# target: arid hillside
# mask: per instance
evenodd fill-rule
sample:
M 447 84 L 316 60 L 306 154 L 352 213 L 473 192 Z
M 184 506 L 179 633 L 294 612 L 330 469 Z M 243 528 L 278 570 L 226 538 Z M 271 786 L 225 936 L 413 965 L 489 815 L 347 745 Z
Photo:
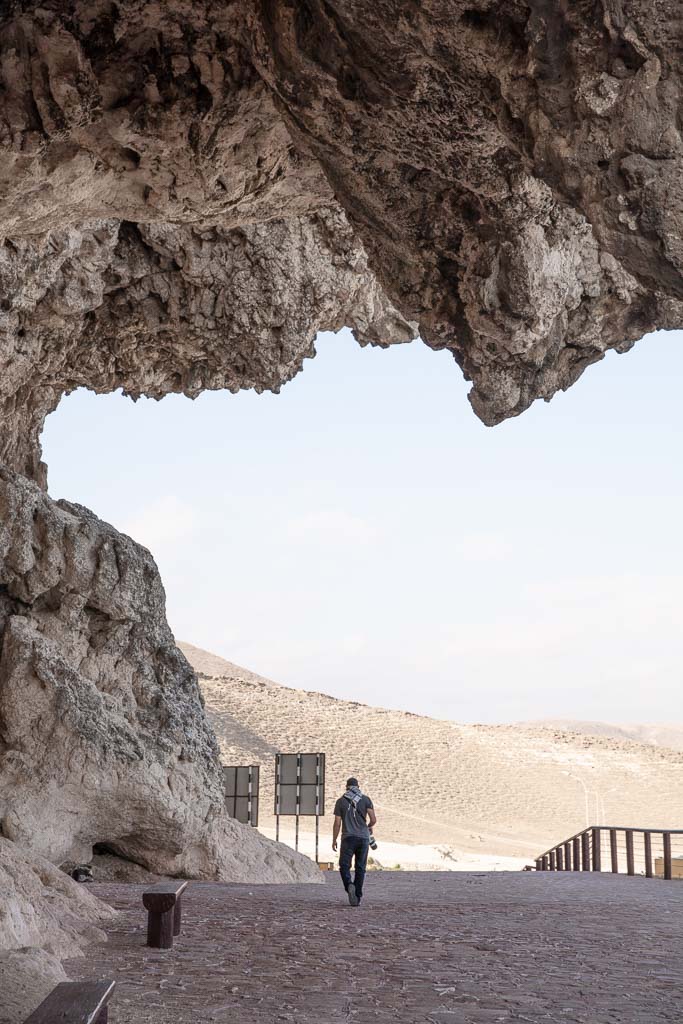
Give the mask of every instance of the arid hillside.
M 522 723 L 527 726 L 546 727 L 596 736 L 607 736 L 618 739 L 627 740 L 683 751 L 683 723 L 615 723 L 562 719 L 553 719 Z
M 210 717 L 218 736 L 225 764 L 262 764 L 261 826 L 272 826 L 274 754 L 278 751 L 326 751 L 328 782 L 325 831 L 330 828 L 333 801 L 348 774 L 354 773 L 374 799 L 380 821 L 377 834 L 384 841 L 418 844 L 443 844 L 466 853 L 527 857 L 590 823 L 683 827 L 683 754 L 670 749 L 603 736 L 590 736 L 543 725 L 465 725 L 338 700 L 322 694 L 273 685 L 235 667 L 228 675 L 199 678 Z M 193 661 L 190 647 L 183 648 Z

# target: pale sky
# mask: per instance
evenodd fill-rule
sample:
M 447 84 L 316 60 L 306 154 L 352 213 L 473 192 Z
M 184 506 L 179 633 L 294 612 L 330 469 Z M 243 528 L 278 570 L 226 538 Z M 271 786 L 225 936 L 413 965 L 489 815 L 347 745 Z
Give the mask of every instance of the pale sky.
M 461 373 L 447 352 L 433 353 L 419 342 L 386 350 L 359 347 L 345 331 L 319 336 L 317 357 L 278 395 L 207 393 L 194 402 L 174 395 L 159 403 L 79 392 L 66 399 L 48 422 L 43 441 L 51 495 L 81 502 L 152 550 L 165 582 L 169 620 L 176 636 L 287 685 L 461 721 L 500 722 L 549 717 L 660 722 L 683 719 L 683 477 L 681 409 L 683 332 L 651 334 L 623 357 L 610 353 L 569 391 L 491 430 L 471 413 Z

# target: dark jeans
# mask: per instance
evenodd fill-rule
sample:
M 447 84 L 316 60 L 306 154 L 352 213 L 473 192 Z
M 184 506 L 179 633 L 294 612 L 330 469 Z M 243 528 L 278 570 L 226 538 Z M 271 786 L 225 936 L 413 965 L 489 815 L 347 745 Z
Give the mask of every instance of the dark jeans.
M 354 836 L 344 836 L 341 841 L 339 864 L 340 874 L 346 891 L 352 882 L 351 873 L 351 863 L 355 856 L 355 869 L 354 884 L 357 896 L 361 899 L 363 892 L 363 883 L 365 877 L 369 846 L 369 839 Z

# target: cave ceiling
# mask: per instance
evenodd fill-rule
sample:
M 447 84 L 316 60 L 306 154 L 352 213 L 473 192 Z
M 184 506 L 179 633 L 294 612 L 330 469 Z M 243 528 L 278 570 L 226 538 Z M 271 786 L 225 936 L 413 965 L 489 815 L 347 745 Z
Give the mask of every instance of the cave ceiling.
M 433 349 L 449 349 L 471 383 L 471 407 L 491 426 L 568 387 L 610 348 L 625 351 L 649 330 L 683 325 L 681 21 L 678 3 L 652 0 L 556 3 L 479 0 L 237 0 L 18 1 L 1 4 L 0 55 L 0 462 L 44 485 L 39 439 L 45 416 L 76 387 L 156 397 L 218 388 L 278 391 L 313 354 L 316 332 L 350 325 L 359 342 L 386 346 L 420 337 Z

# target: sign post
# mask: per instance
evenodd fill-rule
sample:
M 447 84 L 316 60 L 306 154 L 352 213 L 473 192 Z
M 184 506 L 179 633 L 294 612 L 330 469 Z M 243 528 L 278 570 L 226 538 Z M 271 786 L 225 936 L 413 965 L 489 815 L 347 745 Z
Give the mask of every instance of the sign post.
M 299 848 L 299 820 L 301 816 L 315 816 L 315 859 L 318 864 L 319 850 L 319 819 L 324 813 L 325 771 L 325 754 L 320 752 L 316 753 L 277 753 L 275 760 L 275 798 L 276 840 L 279 841 L 280 827 L 280 816 L 295 816 L 295 850 Z

